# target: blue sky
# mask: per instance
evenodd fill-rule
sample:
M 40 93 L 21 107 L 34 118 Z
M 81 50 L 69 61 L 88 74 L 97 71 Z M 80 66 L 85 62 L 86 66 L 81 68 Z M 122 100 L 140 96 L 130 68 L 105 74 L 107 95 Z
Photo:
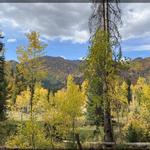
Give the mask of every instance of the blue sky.
M 46 55 L 53 56 L 58 56 L 62 57 L 66 59 L 76 60 L 77 59 L 82 59 L 85 55 L 86 57 L 88 50 L 87 52 L 88 48 L 88 44 L 87 42 L 85 43 L 80 44 L 76 43 L 73 43 L 69 41 L 66 41 L 62 42 L 58 40 L 53 40 L 55 41 L 47 42 L 48 46 L 45 50 L 46 54 Z M 6 54 L 5 55 L 7 60 L 9 60 L 13 59 L 17 60 L 17 56 L 15 52 L 17 47 L 19 46 L 17 45 L 26 45 L 26 43 L 24 39 L 20 39 L 16 42 L 12 42 L 8 43 L 6 42 L 5 46 L 6 50 Z
M 60 56 L 66 59 L 76 60 L 77 59 L 81 59 L 87 55 L 88 53 L 88 46 L 89 46 L 88 42 L 84 43 L 73 43 L 70 41 L 66 41 L 62 42 L 58 40 L 53 40 L 55 41 L 46 42 L 48 43 L 48 47 L 44 50 L 46 51 L 46 55 L 53 56 Z M 126 41 L 122 43 L 122 48 L 123 56 L 129 57 L 131 58 L 144 57 L 149 57 L 150 55 L 150 50 L 144 50 L 144 47 L 142 50 L 138 50 L 134 49 L 132 51 L 132 48 L 128 50 L 124 49 L 127 48 L 130 44 L 128 43 L 132 42 L 131 47 L 134 47 L 134 40 L 130 40 L 129 42 Z M 25 39 L 23 38 L 21 39 L 16 40 L 18 41 L 7 42 L 7 40 L 4 40 L 5 44 L 6 53 L 5 54 L 7 60 L 17 60 L 17 56 L 15 52 L 18 46 L 21 45 L 26 45 Z M 139 38 L 139 42 L 140 44 L 140 40 Z
M 46 49 L 46 55 L 53 56 L 59 56 L 63 57 L 67 59 L 80 59 L 88 54 L 88 42 L 89 36 L 88 23 L 88 19 L 91 13 L 90 4 L 73 3 L 67 4 L 51 4 L 53 3 L 45 4 L 40 3 L 28 4 L 19 3 L 21 4 L 10 3 L 1 4 L 0 17 L 0 25 L 1 30 L 4 34 L 5 38 L 4 40 L 6 52 L 6 60 L 17 60 L 16 52 L 16 48 L 20 45 L 26 45 L 25 34 L 30 31 L 33 30 L 40 32 L 42 41 L 47 43 L 49 45 Z M 123 55 L 127 57 L 133 58 L 140 57 L 150 57 L 150 18 L 149 20 L 150 12 L 150 4 L 121 4 L 123 25 L 119 29 L 122 36 L 122 47 Z

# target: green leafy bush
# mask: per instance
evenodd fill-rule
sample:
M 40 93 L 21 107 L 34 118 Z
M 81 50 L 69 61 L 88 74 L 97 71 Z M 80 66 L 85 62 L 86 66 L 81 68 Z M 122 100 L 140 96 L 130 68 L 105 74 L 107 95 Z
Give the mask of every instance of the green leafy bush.
M 142 130 L 138 128 L 136 128 L 131 124 L 130 124 L 127 131 L 126 137 L 129 142 L 138 142 L 141 137 L 142 135 L 143 137 L 142 133 Z
M 47 140 L 44 129 L 41 125 L 36 122 L 27 121 L 23 124 L 19 124 L 17 128 L 17 132 L 13 135 L 12 135 L 7 139 L 6 143 L 5 143 L 7 147 L 14 148 L 49 148 L 53 145 L 52 144 L 48 138 Z
M 0 145 L 4 145 L 7 138 L 11 135 L 15 133 L 17 126 L 16 124 L 18 124 L 14 121 L 3 121 L 1 122 L 0 123 Z
M 149 134 L 148 130 L 145 126 L 144 121 L 142 125 L 140 122 L 141 121 L 135 120 L 133 121 L 129 124 L 127 125 L 125 133 L 126 140 L 129 142 L 148 142 L 149 140 Z

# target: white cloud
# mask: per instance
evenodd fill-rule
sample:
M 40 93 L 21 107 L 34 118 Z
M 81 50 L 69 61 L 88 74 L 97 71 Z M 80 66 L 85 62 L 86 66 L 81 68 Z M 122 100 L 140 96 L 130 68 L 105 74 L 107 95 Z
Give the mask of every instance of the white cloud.
M 64 56 L 57 56 L 62 58 L 64 59 L 68 59 Z
M 14 28 L 19 28 L 20 31 L 20 28 L 23 34 L 26 31 L 35 30 L 40 32 L 42 36 L 46 38 L 48 40 L 60 39 L 62 41 L 66 40 L 70 40 L 75 43 L 83 43 L 87 41 L 88 39 L 88 20 L 90 13 L 90 4 L 86 3 L 24 3 L 10 3 L 4 4 L 6 3 L 2 4 L 1 3 L 0 18 L 0 23 L 2 24 L 6 24 Z
M 60 41 L 63 41 L 61 42 L 68 40 L 74 41 L 72 42 L 75 43 L 80 43 L 81 44 L 87 42 L 89 39 L 89 33 L 85 30 L 81 31 L 75 31 L 73 35 L 74 36 L 61 36 L 59 37 Z
M 78 60 L 84 60 L 86 58 L 82 57 L 79 57 Z
M 13 43 L 17 41 L 18 40 L 11 38 L 13 39 L 7 39 L 8 44 L 9 43 Z
M 142 50 L 146 51 L 150 51 L 150 44 L 144 44 L 142 45 L 136 45 L 138 46 L 134 45 L 125 47 L 125 51 L 144 51 Z
M 2 3 L 0 13 L 0 24 L 6 24 L 12 28 L 17 28 L 23 33 L 31 30 L 35 30 L 40 32 L 44 40 L 53 40 L 58 39 L 61 41 L 71 40 L 74 43 L 83 43 L 88 41 L 89 37 L 88 20 L 91 13 L 90 4 L 86 3 L 30 3 Z M 121 3 L 122 15 L 123 25 L 120 29 L 123 40 L 140 37 L 150 37 L 150 18 L 149 20 L 150 12 L 150 3 Z
M 121 5 L 122 11 L 122 15 L 123 25 L 120 30 L 123 38 L 124 40 L 134 38 L 138 38 L 143 37 L 150 36 L 150 26 L 149 28 L 150 22 L 150 18 L 149 20 L 150 12 L 150 3 L 122 3 Z
M 77 43 L 83 43 L 89 40 L 89 33 L 85 30 L 81 30 L 83 31 L 76 31 L 74 35 L 74 42 Z

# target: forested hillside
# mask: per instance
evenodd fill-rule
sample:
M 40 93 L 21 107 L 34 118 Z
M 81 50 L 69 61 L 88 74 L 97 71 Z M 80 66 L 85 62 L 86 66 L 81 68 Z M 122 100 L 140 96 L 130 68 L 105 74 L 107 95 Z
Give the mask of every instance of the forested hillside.
M 52 88 L 61 88 L 65 86 L 66 84 L 66 80 L 68 75 L 71 74 L 74 76 L 76 83 L 79 83 L 83 82 L 85 66 L 84 64 L 85 64 L 84 60 L 68 60 L 61 57 L 60 57 L 45 56 L 40 58 L 44 63 L 43 62 L 44 67 L 48 72 L 48 77 L 45 81 L 45 87 L 47 84 L 51 84 Z M 140 76 L 148 79 L 150 75 L 150 57 L 146 57 L 148 58 L 137 58 L 129 61 L 128 70 L 122 70 L 121 73 L 125 78 L 131 80 L 132 83 L 135 83 Z M 8 67 L 8 72 L 13 69 L 14 69 L 15 72 L 15 67 L 18 62 L 11 60 L 13 61 L 7 61 L 6 65 L 10 67 Z
M 65 30 L 59 27 L 53 22 L 46 22 L 48 17 L 42 14 L 46 19 L 43 23 L 48 25 L 48 31 L 43 27 L 36 28 L 48 32 L 50 28 L 51 23 L 53 32 L 61 31 L 61 34 L 53 33 L 53 36 L 42 34 L 37 31 L 30 31 L 24 35 L 23 40 L 21 40 L 22 31 L 17 37 L 15 32 L 13 33 L 17 39 L 9 39 L 9 34 L 6 34 L 6 40 L 3 40 L 2 32 L 0 35 L 0 149 L 35 149 L 63 149 L 82 150 L 86 149 L 90 150 L 101 149 L 150 149 L 150 57 L 144 58 L 137 58 L 133 60 L 123 55 L 120 28 L 122 21 L 121 10 L 123 9 L 117 0 L 111 1 L 104 0 L 99 3 L 95 1 L 91 1 L 92 11 L 87 23 L 89 26 L 89 34 L 83 30 L 76 31 L 77 26 L 71 17 L 72 28 Z M 67 60 L 61 57 L 51 57 L 52 53 L 46 56 L 46 51 L 51 50 L 55 51 L 57 46 L 62 50 L 61 52 L 69 56 L 68 58 L 81 58 L 69 53 L 74 51 L 66 51 L 63 49 L 70 46 L 75 49 L 86 48 L 86 55 L 83 60 Z M 35 12 L 36 16 L 31 22 L 31 27 L 38 26 L 37 19 L 39 19 L 41 14 L 44 10 L 43 7 L 47 8 L 48 4 L 42 4 L 38 3 L 35 8 L 43 11 L 40 13 Z M 10 49 L 15 46 L 15 52 L 9 51 L 10 58 L 18 58 L 15 60 L 7 61 L 5 58 L 5 43 L 10 43 L 8 48 Z M 66 25 L 64 16 L 59 13 L 59 18 L 56 14 L 54 18 L 60 20 L 62 28 Z M 19 29 L 17 23 L 11 20 L 11 25 L 15 26 L 16 30 Z M 75 4 L 71 3 L 72 6 L 70 10 L 76 8 Z M 52 11 L 59 11 L 49 7 L 48 13 L 52 9 Z M 15 6 L 7 12 L 15 11 Z M 66 32 L 70 33 L 66 36 L 61 35 Z M 127 13 L 134 13 L 131 9 Z M 149 44 L 143 47 L 149 48 Z M 65 11 L 60 6 L 62 12 Z M 77 16 L 76 11 L 73 15 Z M 80 20 L 83 27 L 84 23 Z M 80 12 L 77 18 L 82 14 Z M 74 38 L 70 35 L 73 34 Z M 58 5 L 63 6 L 64 4 Z

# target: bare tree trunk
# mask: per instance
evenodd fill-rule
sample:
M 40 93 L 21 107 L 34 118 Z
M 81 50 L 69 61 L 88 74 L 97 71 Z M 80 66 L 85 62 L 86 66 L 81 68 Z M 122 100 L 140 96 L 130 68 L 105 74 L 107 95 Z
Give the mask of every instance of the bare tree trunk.
M 111 121 L 110 108 L 109 110 L 110 102 L 107 106 L 107 108 L 105 108 L 104 113 L 104 126 L 105 140 L 104 138 L 105 142 L 113 142 L 114 141 L 113 138 L 112 126 Z
M 105 82 L 105 80 L 103 84 L 103 88 L 104 96 L 103 94 L 104 106 L 104 141 L 107 142 L 113 142 L 113 138 L 112 125 L 111 116 L 110 101 L 108 97 L 107 98 L 107 93 L 108 91 L 107 86 Z
M 72 128 L 73 140 L 73 146 L 75 149 L 75 119 L 73 117 L 72 124 Z
M 78 147 L 79 150 L 82 150 L 82 146 L 80 140 L 79 134 L 77 132 L 75 135 Z
M 30 87 L 31 96 L 30 97 L 30 118 L 31 116 L 30 120 L 31 118 L 31 123 L 33 127 L 33 101 L 35 89 L 35 82 L 34 80 Z M 35 148 L 35 137 L 34 126 L 32 130 L 31 140 L 31 144 L 34 150 Z
M 104 109 L 104 141 L 107 142 L 113 142 L 113 134 L 111 120 L 111 115 L 110 100 L 108 96 L 108 92 L 107 79 L 108 74 L 107 71 L 107 62 L 105 62 L 105 65 L 104 63 L 106 69 L 104 73 L 103 88 L 103 93 Z M 109 38 L 110 38 L 109 31 L 109 17 L 108 4 L 108 0 L 103 0 L 103 27 L 104 33 L 106 33 L 108 37 L 105 39 L 107 40 L 106 43 L 110 41 Z M 107 54 L 110 53 L 109 47 L 105 47 L 106 49 L 106 56 L 107 58 Z
M 50 93 L 50 88 L 48 89 L 47 98 L 48 103 L 50 99 L 50 97 L 49 99 Z

